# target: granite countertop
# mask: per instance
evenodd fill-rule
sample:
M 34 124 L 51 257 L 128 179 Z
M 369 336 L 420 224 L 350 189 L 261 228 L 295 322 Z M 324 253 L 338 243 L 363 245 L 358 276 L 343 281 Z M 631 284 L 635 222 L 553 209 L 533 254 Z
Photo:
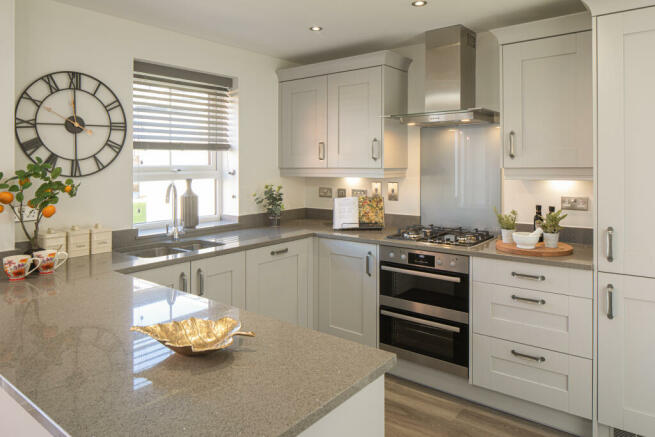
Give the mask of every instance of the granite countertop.
M 156 258 L 139 258 L 116 252 L 114 256 L 114 269 L 123 273 L 130 273 L 192 260 L 210 257 L 222 254 L 260 247 L 313 236 L 386 245 L 400 246 L 418 249 L 431 250 L 462 255 L 475 256 L 588 270 L 593 269 L 593 247 L 589 245 L 572 244 L 574 251 L 572 255 L 560 257 L 536 257 L 516 255 L 500 252 L 495 249 L 495 241 L 491 241 L 472 248 L 444 247 L 435 248 L 433 245 L 408 241 L 390 240 L 386 237 L 398 230 L 391 228 L 381 230 L 333 230 L 330 223 L 324 220 L 304 219 L 284 223 L 278 228 L 269 227 L 245 229 L 213 234 L 209 234 L 192 238 L 224 243 L 221 247 L 203 249 L 194 253 L 170 255 Z
M 112 271 L 115 264 L 124 260 L 121 255 L 104 254 L 71 259 L 53 275 L 32 277 L 12 284 L 3 278 L 0 282 L 0 374 L 45 414 L 31 413 L 55 435 L 61 434 L 48 418 L 72 435 L 285 435 L 296 435 L 391 368 L 395 362 L 394 355 L 339 338 L 231 307 L 197 296 L 180 292 Z M 190 317 L 217 318 L 224 315 L 241 318 L 244 330 L 253 330 L 257 336 L 253 338 L 237 337 L 231 349 L 200 357 L 186 357 L 175 354 L 151 338 L 128 330 L 134 324 L 143 325 Z

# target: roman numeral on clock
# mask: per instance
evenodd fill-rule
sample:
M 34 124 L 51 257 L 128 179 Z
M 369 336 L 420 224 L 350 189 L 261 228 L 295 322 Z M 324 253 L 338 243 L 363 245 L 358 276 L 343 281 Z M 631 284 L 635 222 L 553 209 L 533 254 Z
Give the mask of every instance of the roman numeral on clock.
M 126 123 L 124 122 L 110 122 L 110 129 L 115 130 L 122 131 L 126 130 Z
M 17 117 L 16 120 L 16 128 L 35 128 L 36 126 L 36 119 L 25 120 Z
M 43 144 L 39 137 L 35 137 L 23 143 L 21 143 L 21 146 L 23 150 L 27 155 L 31 156 L 37 150 L 41 147 L 43 146 Z
M 68 88 L 75 89 L 81 89 L 82 77 L 80 73 L 74 72 L 68 72 L 69 84 Z
M 50 164 L 51 167 L 50 168 L 51 170 L 55 168 L 58 158 L 58 156 L 53 153 L 52 152 L 44 162 L 46 164 Z
M 120 104 L 118 100 L 115 100 L 105 105 L 105 106 L 108 112 L 112 110 L 120 107 Z
M 42 105 L 42 100 L 40 100 L 33 98 L 26 90 L 21 97 L 22 98 L 26 99 L 32 102 L 35 106 L 40 107 L 41 103 Z
M 105 166 L 105 164 L 100 161 L 100 159 L 95 155 L 94 154 L 93 158 L 98 169 L 98 171 L 102 170 Z
M 47 75 L 41 78 L 41 80 L 45 82 L 48 86 L 51 94 L 52 93 L 56 92 L 60 89 L 53 75 Z
M 116 154 L 120 153 L 122 146 L 119 144 L 111 140 L 108 140 L 106 144 L 106 146 L 112 149 Z
M 71 161 L 71 168 L 70 175 L 73 177 L 80 176 L 82 175 L 80 167 L 79 160 L 75 159 Z

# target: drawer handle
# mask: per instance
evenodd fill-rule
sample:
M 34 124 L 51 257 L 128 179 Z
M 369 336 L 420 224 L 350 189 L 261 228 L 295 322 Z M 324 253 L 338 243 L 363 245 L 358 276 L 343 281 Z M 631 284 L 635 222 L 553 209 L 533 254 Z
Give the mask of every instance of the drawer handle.
M 614 229 L 613 227 L 609 227 L 608 226 L 606 236 L 607 234 L 606 254 L 606 258 L 608 262 L 613 262 L 614 258 L 613 257 L 613 241 Z
M 287 248 L 283 248 L 285 249 L 275 250 L 270 252 L 270 255 L 273 256 L 283 254 L 288 252 L 290 250 Z
M 514 131 L 510 131 L 509 136 L 509 156 L 512 160 L 516 157 L 515 150 L 515 133 Z
M 366 270 L 366 274 L 370 277 L 372 276 L 370 266 L 370 259 L 372 255 L 373 254 L 369 251 L 366 256 L 366 262 L 365 266 Z
M 460 328 L 456 326 L 447 325 L 429 320 L 422 319 L 394 312 L 381 309 L 380 312 L 381 315 L 393 318 L 407 321 L 421 325 L 445 331 L 456 333 L 460 333 Z
M 527 298 L 514 295 L 510 297 L 514 300 L 531 303 L 542 305 L 546 304 L 546 301 L 543 299 L 539 299 Z
M 546 361 L 545 357 L 541 356 L 536 356 L 525 354 L 518 352 L 515 350 L 511 350 L 512 355 L 513 355 L 519 358 L 529 359 L 541 363 Z
M 614 319 L 614 315 L 613 300 L 614 287 L 612 284 L 608 284 L 607 287 L 607 318 L 611 320 Z
M 546 279 L 545 276 L 541 275 L 536 275 L 524 274 L 515 272 L 511 272 L 512 277 L 520 279 L 525 279 L 539 281 L 543 281 Z

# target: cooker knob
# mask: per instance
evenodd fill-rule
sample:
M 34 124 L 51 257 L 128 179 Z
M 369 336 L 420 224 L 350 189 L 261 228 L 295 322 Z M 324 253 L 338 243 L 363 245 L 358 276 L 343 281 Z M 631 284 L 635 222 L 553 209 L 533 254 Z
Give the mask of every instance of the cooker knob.
M 405 260 L 407 258 L 405 254 L 401 254 L 401 260 Z
M 453 267 L 457 266 L 456 265 L 456 260 L 451 260 L 450 262 L 450 266 Z
M 437 265 L 442 265 L 443 263 L 441 259 L 437 259 L 436 262 Z
M 395 257 L 395 253 L 393 252 L 389 252 L 388 254 L 389 258 L 393 258 Z

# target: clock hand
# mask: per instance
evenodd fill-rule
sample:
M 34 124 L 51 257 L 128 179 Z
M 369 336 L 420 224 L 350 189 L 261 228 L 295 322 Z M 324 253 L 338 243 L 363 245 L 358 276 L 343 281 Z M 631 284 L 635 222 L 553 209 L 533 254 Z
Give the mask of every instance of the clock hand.
M 68 122 L 72 123 L 74 126 L 83 130 L 88 134 L 90 135 L 94 132 L 93 131 L 84 127 L 74 120 L 71 120 L 70 117 L 67 118 L 63 116 L 55 111 L 50 107 L 46 106 L 43 107 L 49 112 L 52 113 Z
M 73 115 L 75 122 L 76 123 L 77 123 L 76 112 L 76 106 L 75 95 L 75 91 L 73 88 L 73 96 L 71 100 L 71 104 L 73 108 Z

